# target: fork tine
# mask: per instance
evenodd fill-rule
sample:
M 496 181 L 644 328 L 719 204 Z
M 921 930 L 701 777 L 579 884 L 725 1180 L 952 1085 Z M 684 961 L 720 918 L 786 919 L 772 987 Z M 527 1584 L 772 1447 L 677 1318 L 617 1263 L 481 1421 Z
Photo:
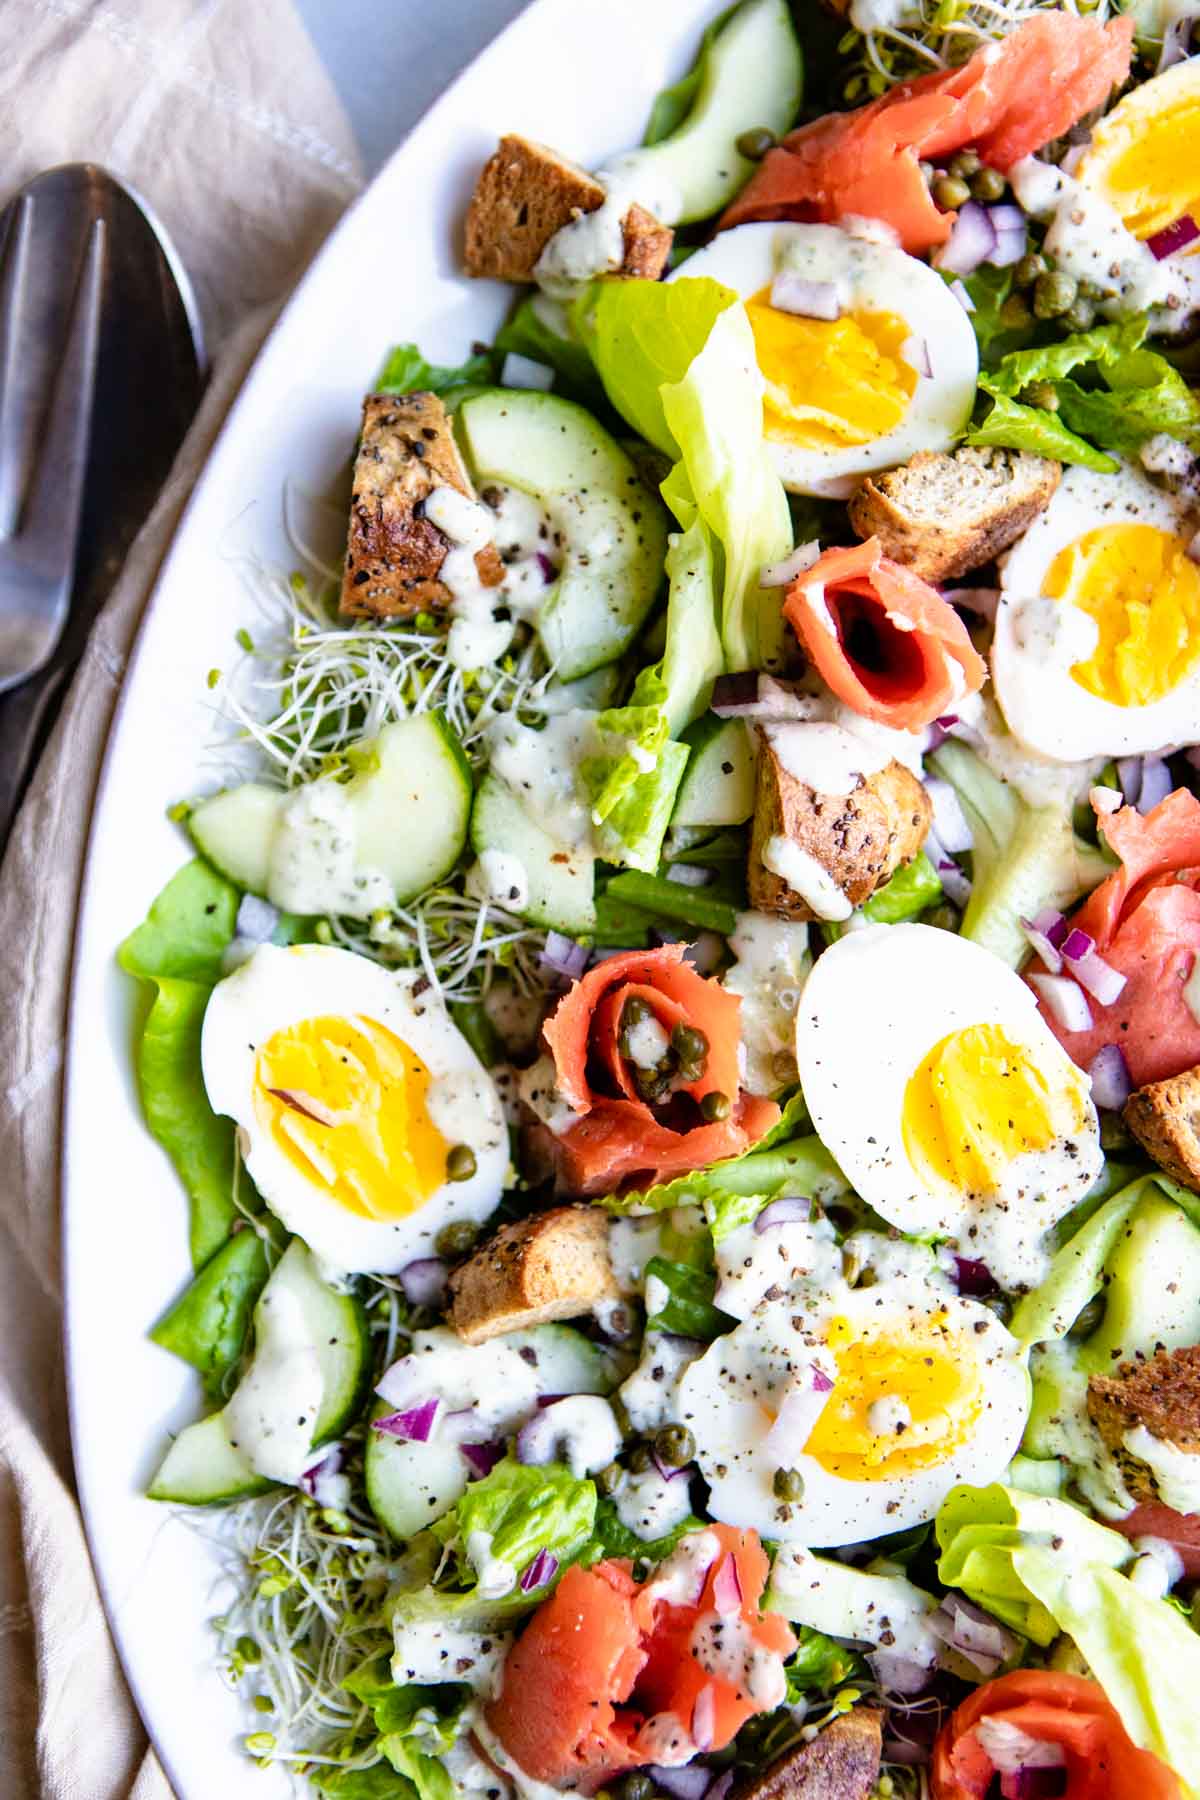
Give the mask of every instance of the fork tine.
M 20 536 L 28 558 L 36 563 L 46 579 L 62 582 L 61 606 L 65 609 L 79 536 L 95 394 L 106 249 L 105 220 L 95 218 L 90 228 L 74 298 L 66 343 L 21 522 Z
M 23 491 L 30 433 L 18 401 L 20 363 L 19 322 L 25 314 L 23 299 L 28 272 L 34 198 L 26 193 L 11 211 L 0 264 L 0 542 L 11 535 L 16 529 Z

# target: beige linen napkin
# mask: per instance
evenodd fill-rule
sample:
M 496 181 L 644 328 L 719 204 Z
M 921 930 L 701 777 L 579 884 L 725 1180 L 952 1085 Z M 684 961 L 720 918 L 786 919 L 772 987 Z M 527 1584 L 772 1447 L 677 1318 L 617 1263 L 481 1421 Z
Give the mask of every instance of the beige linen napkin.
M 104 164 L 143 194 L 163 217 L 195 281 L 216 364 L 205 402 L 169 482 L 99 622 L 16 827 L 0 875 L 0 1564 L 0 1792 L 6 1800 L 164 1800 L 170 1793 L 130 1699 L 104 1622 L 73 1492 L 62 1362 L 58 1182 L 60 1084 L 67 989 L 79 880 L 96 777 L 122 668 L 149 589 L 191 486 L 276 305 L 360 184 L 350 132 L 288 0 L 0 0 L 0 116 L 4 123 L 4 181 L 15 185 L 56 162 L 89 159 Z

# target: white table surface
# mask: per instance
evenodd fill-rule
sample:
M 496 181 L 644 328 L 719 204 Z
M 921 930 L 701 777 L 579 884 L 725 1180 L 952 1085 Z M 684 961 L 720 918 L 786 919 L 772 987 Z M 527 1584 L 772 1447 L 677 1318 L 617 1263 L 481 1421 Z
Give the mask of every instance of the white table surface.
M 527 0 L 296 0 L 297 8 L 343 101 L 360 145 L 367 175 L 372 175 L 431 104 L 467 63 L 523 8 Z

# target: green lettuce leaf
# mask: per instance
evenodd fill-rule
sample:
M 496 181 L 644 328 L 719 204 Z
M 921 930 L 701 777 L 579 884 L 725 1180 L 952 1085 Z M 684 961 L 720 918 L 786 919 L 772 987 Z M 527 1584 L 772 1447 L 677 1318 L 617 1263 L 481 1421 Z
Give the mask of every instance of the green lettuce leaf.
M 894 924 L 914 918 L 940 899 L 943 891 L 939 876 L 923 850 L 913 860 L 896 871 L 861 907 L 862 916 L 873 923 Z
M 666 420 L 660 393 L 664 385 L 680 381 L 704 347 L 720 313 L 737 303 L 737 294 L 709 278 L 683 278 L 672 282 L 602 281 L 593 284 L 573 309 L 573 316 L 613 407 L 640 436 L 675 460 L 681 450 Z
M 145 920 L 122 942 L 117 959 L 123 971 L 146 981 L 174 978 L 211 986 L 221 978 L 223 956 L 234 935 L 240 891 L 204 861 L 196 858 L 175 874 L 152 904 Z
M 791 1706 L 812 1692 L 828 1692 L 865 1673 L 863 1662 L 854 1652 L 812 1627 L 800 1626 L 796 1632 L 798 1643 L 796 1653 L 786 1665 L 787 1701 Z
M 981 423 L 971 427 L 963 441 L 970 446 L 998 446 L 1021 450 L 1068 464 L 1077 464 L 1101 473 L 1114 473 L 1118 466 L 1114 458 L 1097 449 L 1068 428 L 1055 412 L 1023 404 L 1001 395 L 994 395 L 992 406 Z M 992 391 L 981 376 L 981 384 L 988 393 Z
M 441 395 L 464 385 L 492 385 L 498 378 L 498 360 L 492 350 L 477 351 L 457 366 L 432 365 L 423 355 L 418 346 L 410 342 L 396 345 L 389 352 L 377 376 L 373 392 L 400 395 L 418 391 L 426 391 Z
M 216 1400 L 225 1397 L 226 1379 L 239 1362 L 248 1341 L 253 1310 L 269 1273 L 266 1245 L 256 1230 L 246 1229 L 226 1238 L 196 1275 L 187 1289 L 150 1332 L 151 1340 L 194 1366 L 201 1373 L 207 1393 Z
M 380 1759 L 364 1769 L 330 1770 L 319 1765 L 310 1772 L 319 1792 L 344 1800 L 454 1800 L 454 1783 L 439 1758 L 461 1732 L 471 1691 L 462 1684 L 397 1686 L 392 1679 L 387 1656 L 378 1656 L 355 1671 L 342 1683 L 345 1690 L 368 1707 L 376 1736 L 371 1745 Z M 348 1755 L 364 1755 L 362 1742 L 348 1746 Z
M 667 425 L 682 458 L 661 489 L 685 531 L 699 515 L 722 549 L 720 629 L 726 667 L 731 670 L 777 666 L 785 640 L 779 592 L 759 588 L 762 565 L 786 558 L 794 545 L 787 497 L 762 436 L 762 380 L 749 319 L 741 303 L 724 308 L 713 322 L 706 341 L 680 380 L 661 389 L 660 400 Z
M 593 1534 L 597 1495 L 592 1481 L 576 1479 L 560 1464 L 532 1468 L 507 1457 L 482 1479 L 470 1485 L 454 1509 L 431 1527 L 432 1534 L 445 1545 L 459 1545 L 459 1575 L 475 1586 L 474 1574 L 461 1551 L 474 1532 L 485 1532 L 492 1538 L 491 1553 L 522 1573 L 541 1551 L 547 1551 L 564 1564 L 575 1558 Z
M 641 775 L 623 791 L 595 833 L 597 847 L 602 859 L 648 873 L 655 872 L 661 860 L 662 848 L 690 752 L 687 746 L 670 740 L 660 750 L 656 768 Z M 580 771 L 591 793 L 593 779 L 602 787 L 610 768 L 609 758 L 584 760 Z
M 705 888 L 699 889 L 678 881 L 637 871 L 629 871 L 609 879 L 605 892 L 614 902 L 627 904 L 639 910 L 645 919 L 677 925 L 690 924 L 701 930 L 712 930 L 728 937 L 736 930 L 738 907 Z
M 968 314 L 978 343 L 981 366 L 991 367 L 1007 353 L 1024 347 L 1035 330 L 1033 321 L 1015 330 L 1001 318 L 1001 310 L 1013 291 L 1013 268 L 983 264 L 972 275 L 961 278 L 975 309 Z M 957 278 L 944 274 L 948 285 L 956 285 Z
M 667 1289 L 667 1298 L 646 1322 L 646 1329 L 663 1331 L 708 1342 L 732 1329 L 736 1320 L 713 1305 L 716 1280 L 712 1272 L 656 1255 L 648 1260 L 645 1267 L 647 1282 L 652 1276 Z
M 675 1549 L 680 1539 L 689 1533 L 703 1528 L 703 1522 L 692 1515 L 683 1520 L 662 1537 L 648 1541 L 640 1538 L 622 1524 L 613 1501 L 603 1497 L 597 1507 L 595 1541 L 597 1559 L 618 1557 L 659 1562 Z
M 519 354 L 552 368 L 556 374 L 555 393 L 583 404 L 593 411 L 607 408 L 604 390 L 586 347 L 575 335 L 566 335 L 571 329 L 571 315 L 563 308 L 563 332 L 556 331 L 543 315 L 554 306 L 543 297 L 533 296 L 523 300 L 497 334 L 494 345 L 497 352 Z
M 1060 806 L 1029 807 L 1013 786 L 997 777 L 975 753 L 957 741 L 947 741 L 930 759 L 933 770 L 953 786 L 973 830 L 973 886 L 962 924 L 962 935 L 985 947 L 1015 969 L 1026 959 L 1030 949 L 1019 920 L 1047 907 L 1065 911 L 1109 874 L 1113 866 L 1100 850 L 1083 842 L 1074 832 L 1068 812 Z
M 807 1195 L 827 1204 L 850 1192 L 850 1186 L 825 1147 L 813 1136 L 768 1145 L 644 1190 L 604 1198 L 602 1203 L 614 1212 L 661 1211 L 681 1205 L 703 1204 L 711 1225 L 720 1220 L 722 1236 L 756 1214 L 767 1200 L 789 1193 Z M 737 1216 L 737 1202 L 743 1203 L 743 1216 Z

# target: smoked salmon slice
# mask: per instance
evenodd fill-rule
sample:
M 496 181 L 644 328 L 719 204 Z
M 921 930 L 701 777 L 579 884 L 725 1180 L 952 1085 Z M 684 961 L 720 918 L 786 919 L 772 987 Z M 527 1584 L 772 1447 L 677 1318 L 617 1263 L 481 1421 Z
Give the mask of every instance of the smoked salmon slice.
M 649 951 L 633 951 L 606 959 L 574 984 L 545 1025 L 544 1036 L 555 1062 L 558 1090 L 580 1118 L 549 1145 L 569 1188 L 581 1194 L 608 1193 L 632 1175 L 660 1181 L 741 1153 L 769 1131 L 781 1115 L 775 1102 L 739 1093 L 740 998 L 697 973 L 684 959 L 682 944 Z M 632 996 L 645 1001 L 668 1036 L 681 1023 L 703 1032 L 709 1046 L 701 1077 L 674 1090 L 698 1104 L 710 1093 L 724 1093 L 732 1106 L 727 1118 L 715 1122 L 679 1121 L 675 1097 L 668 1115 L 660 1113 L 638 1095 L 629 1069 L 619 1050 L 622 1011 Z
M 1200 802 L 1187 789 L 1177 789 L 1144 816 L 1129 806 L 1101 817 L 1101 829 L 1122 865 L 1089 896 L 1070 922 L 1093 939 L 1102 959 L 1125 976 L 1125 985 L 1114 1004 L 1104 1008 L 1091 1001 L 1093 1024 L 1087 1032 L 1069 1032 L 1043 1007 L 1043 1016 L 1073 1060 L 1085 1070 L 1105 1044 L 1119 1045 L 1135 1086 L 1168 1078 L 1200 1064 L 1200 1023 L 1184 996 L 1200 947 Z
M 677 1602 L 672 1589 L 651 1579 L 639 1588 L 624 1559 L 568 1569 L 554 1594 L 535 1612 L 505 1660 L 499 1694 L 486 1706 L 486 1721 L 509 1755 L 534 1779 L 559 1785 L 596 1779 L 650 1763 L 684 1762 L 699 1752 L 724 1748 L 750 1716 L 779 1704 L 787 1687 L 782 1663 L 795 1650 L 795 1638 L 783 1618 L 759 1611 L 769 1566 L 756 1534 L 716 1524 L 704 1529 L 713 1554 L 697 1595 Z M 754 1667 L 754 1695 L 730 1674 L 720 1639 L 737 1635 L 746 1668 Z M 703 1630 L 706 1623 L 719 1627 L 711 1636 Z
M 952 711 L 954 703 L 981 687 L 987 669 L 972 645 L 967 629 L 951 605 L 932 587 L 906 567 L 886 557 L 876 537 L 850 548 L 828 550 L 790 586 L 783 611 L 817 670 L 835 695 L 863 717 L 896 728 L 915 730 Z
M 1131 61 L 1134 21 L 1126 16 L 1104 24 L 1066 12 L 1044 12 L 1032 17 L 1002 41 L 979 49 L 963 67 L 922 76 L 851 112 L 829 115 L 794 132 L 769 154 L 720 222 L 723 229 L 752 220 L 785 218 L 836 224 L 849 214 L 884 220 L 896 230 L 904 250 L 917 255 L 947 240 L 957 214 L 938 210 L 919 167 L 922 160 L 942 163 L 958 149 L 974 146 L 985 165 L 1004 170 L 1066 132 L 1127 78 Z

